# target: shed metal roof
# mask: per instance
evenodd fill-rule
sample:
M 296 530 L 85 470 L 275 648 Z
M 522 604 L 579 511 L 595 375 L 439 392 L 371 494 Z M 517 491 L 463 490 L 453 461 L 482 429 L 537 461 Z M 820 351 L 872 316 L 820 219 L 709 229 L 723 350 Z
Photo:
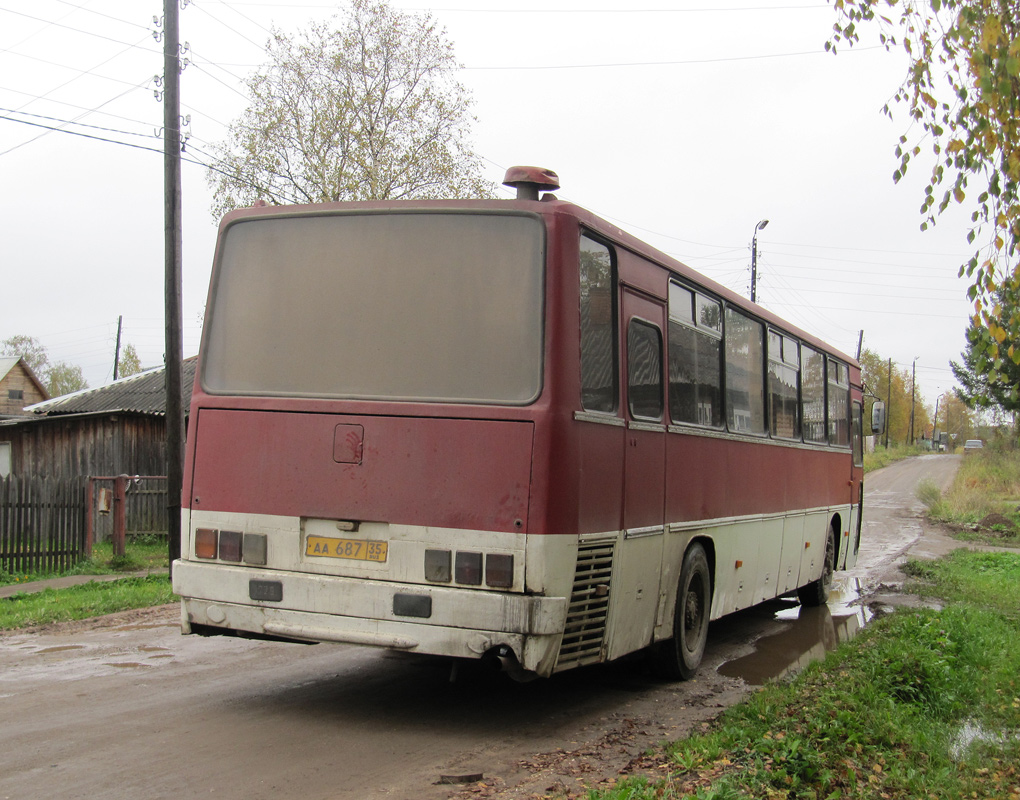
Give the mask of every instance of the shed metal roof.
M 52 416 L 77 414 L 130 412 L 163 416 L 166 410 L 165 368 L 161 366 L 121 379 L 102 387 L 83 390 L 28 406 L 26 410 L 40 416 Z M 184 359 L 182 375 L 182 401 L 186 414 L 189 407 L 198 356 Z

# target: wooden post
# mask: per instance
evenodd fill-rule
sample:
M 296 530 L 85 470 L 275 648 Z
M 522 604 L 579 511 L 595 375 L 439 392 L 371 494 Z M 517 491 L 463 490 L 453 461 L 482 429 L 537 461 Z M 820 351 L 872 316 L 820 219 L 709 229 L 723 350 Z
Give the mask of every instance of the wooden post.
M 127 475 L 120 475 L 115 478 L 114 485 L 114 520 L 112 541 L 113 545 L 113 555 L 123 557 L 126 553 L 125 547 L 126 533 L 126 497 L 127 483 L 129 479 Z
M 180 554 L 181 530 L 181 503 L 183 480 L 184 424 L 182 405 L 182 292 L 181 153 L 179 17 L 179 0 L 164 0 L 164 167 L 165 209 L 164 218 L 165 240 L 165 351 L 167 494 L 169 563 L 172 576 L 173 562 Z
M 95 498 L 95 479 L 90 476 L 87 480 L 86 514 L 85 558 L 91 558 L 94 542 Z

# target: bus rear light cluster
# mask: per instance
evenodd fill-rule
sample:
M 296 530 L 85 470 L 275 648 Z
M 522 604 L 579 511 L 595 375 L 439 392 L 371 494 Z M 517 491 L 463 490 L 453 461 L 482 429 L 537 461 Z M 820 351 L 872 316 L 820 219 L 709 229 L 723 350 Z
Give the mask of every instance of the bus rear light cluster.
M 484 578 L 485 585 L 491 588 L 509 588 L 513 586 L 514 566 L 514 558 L 512 554 L 485 554 L 477 552 L 454 552 L 447 550 L 425 550 L 425 579 L 432 582 L 448 583 L 452 580 L 459 584 L 469 586 L 481 586 Z
M 267 537 L 262 534 L 243 533 L 239 531 L 233 531 L 199 528 L 195 532 L 195 556 L 200 559 L 221 561 L 235 563 L 244 563 L 257 566 L 264 566 L 267 562 Z

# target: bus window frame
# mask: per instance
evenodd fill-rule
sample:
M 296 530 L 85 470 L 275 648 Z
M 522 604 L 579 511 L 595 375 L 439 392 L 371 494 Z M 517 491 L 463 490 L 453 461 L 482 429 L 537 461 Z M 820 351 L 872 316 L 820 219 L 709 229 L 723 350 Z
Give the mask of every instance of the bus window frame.
M 582 413 L 604 415 L 608 417 L 620 417 L 621 360 L 619 343 L 620 331 L 618 255 L 615 245 L 584 226 L 579 228 L 578 249 L 578 352 L 579 404 Z M 609 287 L 610 311 L 610 352 L 612 364 L 610 369 L 612 408 L 589 408 L 585 401 L 584 370 L 584 331 L 582 326 L 583 314 L 582 303 L 584 283 L 581 262 L 582 245 L 584 238 L 608 250 L 610 261 Z
M 725 341 L 724 322 L 726 303 L 695 284 L 681 280 L 671 274 L 667 289 L 667 305 L 665 341 L 666 386 L 668 390 L 667 406 L 669 423 L 673 425 L 687 426 L 708 431 L 727 431 L 725 401 Z M 702 422 L 677 419 L 674 415 L 672 406 L 673 382 L 669 367 L 670 361 L 669 328 L 674 324 L 693 332 L 697 336 L 703 336 L 716 342 L 718 347 L 716 363 L 718 381 L 714 387 L 718 393 L 718 425 L 707 424 Z M 691 295 L 691 318 L 687 319 L 673 314 L 670 289 L 673 285 Z M 699 319 L 700 304 L 699 299 L 713 304 L 718 310 L 718 324 L 716 328 L 703 324 Z

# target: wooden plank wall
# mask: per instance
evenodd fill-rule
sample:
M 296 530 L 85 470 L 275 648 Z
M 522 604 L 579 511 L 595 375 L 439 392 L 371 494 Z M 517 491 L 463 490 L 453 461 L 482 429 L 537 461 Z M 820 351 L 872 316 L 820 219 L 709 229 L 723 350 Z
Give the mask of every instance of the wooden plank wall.
M 61 479 L 11 476 L 0 480 L 0 569 L 10 574 L 57 572 L 69 569 L 85 555 L 86 535 L 86 498 L 87 480 L 83 478 Z
M 12 474 L 69 478 L 82 476 L 143 475 L 160 475 L 165 473 L 165 420 L 161 417 L 123 413 L 71 418 L 50 418 L 9 426 L 0 426 L 0 441 L 11 441 Z

